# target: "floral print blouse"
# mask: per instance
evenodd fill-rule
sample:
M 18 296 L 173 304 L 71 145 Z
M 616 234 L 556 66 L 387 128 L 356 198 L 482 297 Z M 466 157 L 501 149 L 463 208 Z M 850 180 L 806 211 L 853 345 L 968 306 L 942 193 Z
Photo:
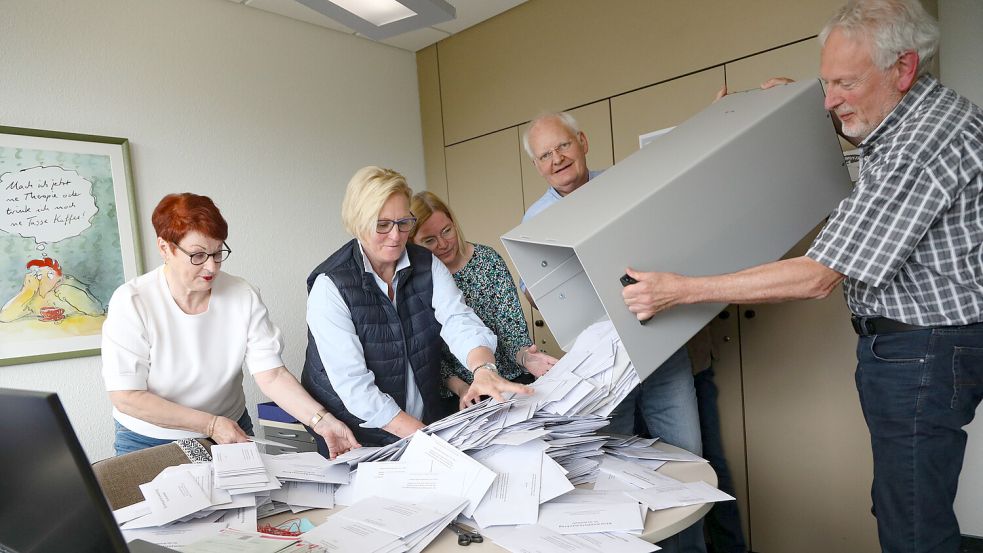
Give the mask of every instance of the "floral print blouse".
M 515 361 L 519 349 L 531 345 L 526 320 L 522 310 L 515 284 L 504 260 L 492 247 L 474 243 L 474 254 L 464 267 L 452 275 L 455 282 L 463 294 L 465 302 L 497 337 L 496 361 L 499 371 L 504 378 L 512 380 L 526 372 Z M 473 379 L 472 373 L 455 358 L 444 344 L 441 365 L 442 380 L 455 375 L 470 384 Z M 452 393 L 444 387 L 441 394 L 447 398 Z

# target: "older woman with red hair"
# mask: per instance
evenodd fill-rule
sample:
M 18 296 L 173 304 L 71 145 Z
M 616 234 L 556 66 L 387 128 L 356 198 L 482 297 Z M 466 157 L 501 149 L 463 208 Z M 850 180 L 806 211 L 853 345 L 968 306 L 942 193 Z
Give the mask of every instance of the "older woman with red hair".
M 228 225 L 210 198 L 185 192 L 164 197 L 151 216 L 163 265 L 122 285 L 112 296 L 102 339 L 103 376 L 112 401 L 116 430 L 115 446 L 117 455 L 181 439 L 209 437 L 218 443 L 245 442 L 253 429 L 241 384 L 244 363 L 262 392 L 299 420 L 306 422 L 330 445 L 334 455 L 359 446 L 349 428 L 330 414 L 302 388 L 280 359 L 283 346 L 279 329 L 270 321 L 268 312 L 256 289 L 239 277 L 221 272 L 221 264 L 232 253 L 227 244 Z

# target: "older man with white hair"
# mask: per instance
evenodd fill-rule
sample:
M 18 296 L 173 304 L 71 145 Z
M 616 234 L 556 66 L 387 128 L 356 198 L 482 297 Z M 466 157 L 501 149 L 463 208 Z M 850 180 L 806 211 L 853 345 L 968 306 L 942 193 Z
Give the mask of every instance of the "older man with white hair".
M 851 195 L 842 201 L 805 255 L 722 275 L 697 278 L 659 272 L 629 274 L 640 282 L 622 291 L 627 305 L 641 320 L 676 305 L 706 302 L 760 303 L 825 297 L 842 281 L 854 328 L 858 334 L 856 385 L 871 438 L 874 466 L 872 497 L 883 552 L 958 552 L 961 539 L 953 505 L 967 440 L 963 427 L 972 420 L 983 393 L 983 110 L 938 82 L 926 69 L 938 48 L 939 28 L 917 0 L 852 0 L 837 11 L 818 36 L 822 45 L 820 75 L 826 86 L 825 107 L 837 116 L 842 134 L 861 148 L 860 177 Z
M 660 437 L 664 441 L 698 454 L 702 453 L 700 422 L 693 376 L 686 347 L 681 347 L 627 396 L 612 414 L 608 430 L 613 433 L 630 435 L 635 433 L 636 412 L 644 422 L 649 434 Z M 588 171 L 586 156 L 589 146 L 586 134 L 580 131 L 574 118 L 568 112 L 542 114 L 534 119 L 523 137 L 523 145 L 539 173 L 549 184 L 546 193 L 529 208 L 522 220 L 528 221 L 578 189 L 599 173 Z M 706 552 L 702 520 L 658 545 L 668 552 L 702 553 Z

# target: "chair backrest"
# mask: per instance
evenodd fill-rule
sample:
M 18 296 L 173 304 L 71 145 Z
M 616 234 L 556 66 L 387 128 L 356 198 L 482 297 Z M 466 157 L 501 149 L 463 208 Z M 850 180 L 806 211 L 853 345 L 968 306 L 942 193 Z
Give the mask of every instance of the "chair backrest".
M 144 497 L 138 486 L 152 480 L 165 468 L 193 462 L 210 461 L 211 440 L 199 439 L 171 443 L 153 447 L 92 463 L 92 469 L 111 509 L 116 510 L 142 501 Z

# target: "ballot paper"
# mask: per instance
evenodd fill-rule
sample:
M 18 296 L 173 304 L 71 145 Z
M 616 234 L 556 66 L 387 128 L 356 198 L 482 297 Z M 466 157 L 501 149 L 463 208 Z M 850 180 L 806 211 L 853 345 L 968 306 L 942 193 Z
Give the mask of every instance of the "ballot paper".
M 606 454 L 601 462 L 600 471 L 613 476 L 638 488 L 650 488 L 654 486 L 678 484 L 680 482 L 654 470 L 632 462 L 622 460 Z
M 151 511 L 148 502 L 145 500 L 113 511 L 113 515 L 118 525 L 132 520 L 150 514 Z
M 465 516 L 472 516 L 475 510 L 494 480 L 496 473 L 443 440 L 417 430 L 410 441 L 400 460 L 406 463 L 412 472 L 438 474 L 445 478 L 455 477 L 455 482 L 460 482 L 461 488 L 445 495 L 463 497 L 469 501 L 464 510 Z
M 644 521 L 637 501 L 629 500 L 619 503 L 599 503 L 586 505 L 571 503 L 546 503 L 540 506 L 540 510 L 538 524 L 561 534 L 572 534 L 608 532 L 642 533 Z
M 601 533 L 589 533 L 573 535 L 568 535 L 567 537 L 589 545 L 604 553 L 648 553 L 660 550 L 660 547 L 634 536 L 622 533 L 605 532 Z
M 221 444 L 213 446 L 211 451 L 213 459 L 216 487 L 227 490 L 233 494 L 270 489 L 271 478 L 256 444 L 252 442 Z M 277 482 L 274 476 L 273 482 Z M 278 482 L 275 487 L 279 487 Z
M 269 467 L 276 478 L 282 481 L 290 480 L 338 484 L 348 484 L 350 479 L 350 469 L 346 462 L 329 461 L 316 452 L 300 452 L 277 455 L 262 454 L 265 465 Z
M 314 482 L 284 482 L 282 489 L 271 491 L 271 499 L 285 503 L 291 507 L 322 508 L 331 508 L 335 507 L 334 495 L 335 485 L 326 483 Z
M 458 511 L 464 503 L 464 499 L 433 495 L 424 503 L 414 503 L 382 498 L 371 498 L 361 501 L 334 515 L 369 526 L 379 531 L 390 533 L 399 538 L 404 538 L 439 521 L 452 511 Z
M 398 537 L 390 533 L 378 531 L 373 527 L 336 516 L 331 516 L 323 523 L 303 534 L 303 541 L 320 546 L 332 553 L 349 553 L 353 552 L 364 553 L 404 552 L 408 550 L 400 541 Z
M 604 551 L 571 535 L 563 535 L 541 525 L 528 525 L 512 527 L 502 527 L 484 530 L 484 534 L 492 539 L 495 543 L 513 553 L 600 553 Z
M 679 450 L 669 451 L 662 449 L 656 445 L 646 448 L 622 448 L 609 450 L 609 453 L 618 457 L 631 460 L 638 459 L 668 461 L 697 462 L 708 462 L 707 460 L 699 456 L 684 450 Z
M 372 498 L 358 502 L 346 509 L 329 517 L 325 523 L 304 534 L 304 541 L 322 546 L 329 551 L 387 552 L 394 551 L 417 553 L 423 550 L 464 507 L 467 501 L 461 498 L 434 494 L 429 497 L 426 503 L 416 503 L 380 498 Z
M 178 472 L 176 473 L 159 475 L 155 480 L 139 486 L 150 507 L 150 514 L 132 520 L 124 524 L 122 528 L 129 529 L 146 528 L 152 526 L 159 526 L 173 522 L 212 505 L 210 498 L 201 488 L 189 472 Z
M 624 492 L 646 505 L 651 510 L 721 501 L 734 500 L 735 498 L 704 482 L 696 482 L 668 484 L 656 486 L 644 489 Z
M 192 476 L 198 484 L 201 489 L 207 493 L 213 506 L 217 506 L 231 503 L 232 499 L 228 491 L 220 489 L 215 486 L 213 468 L 211 463 L 199 463 L 195 464 L 185 464 L 174 466 L 164 468 L 155 480 L 163 475 L 172 474 L 179 472 L 186 472 Z
M 256 531 L 259 515 L 259 510 L 258 506 L 247 506 L 223 511 L 220 521 L 228 525 L 228 527 L 244 531 Z

